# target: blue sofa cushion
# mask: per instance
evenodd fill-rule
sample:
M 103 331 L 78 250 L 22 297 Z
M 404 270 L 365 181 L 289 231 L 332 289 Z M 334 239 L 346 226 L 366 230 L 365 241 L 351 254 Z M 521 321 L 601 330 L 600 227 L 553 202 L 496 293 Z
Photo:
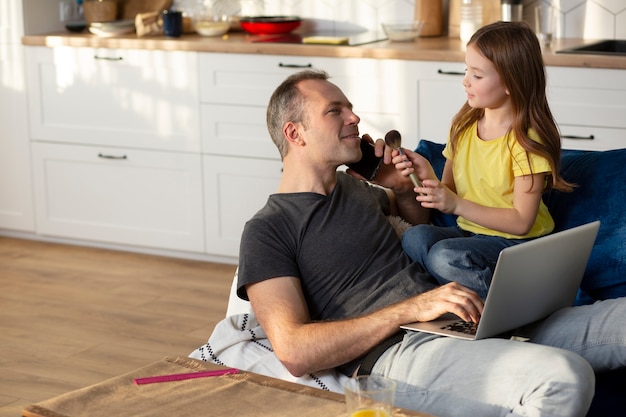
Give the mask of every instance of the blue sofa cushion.
M 576 189 L 570 193 L 565 193 L 554 190 L 544 195 L 544 201 L 548 207 L 555 221 L 555 232 L 597 220 L 602 222 L 575 304 L 588 304 L 598 300 L 626 296 L 626 222 L 624 210 L 626 203 L 626 149 L 606 151 L 592 151 L 562 150 L 561 173 L 565 179 L 576 184 Z M 445 162 L 442 152 L 444 145 L 421 139 L 416 151 L 429 160 L 438 176 L 441 176 Z M 438 225 L 455 225 L 455 217 L 434 211 L 431 219 L 432 223 Z

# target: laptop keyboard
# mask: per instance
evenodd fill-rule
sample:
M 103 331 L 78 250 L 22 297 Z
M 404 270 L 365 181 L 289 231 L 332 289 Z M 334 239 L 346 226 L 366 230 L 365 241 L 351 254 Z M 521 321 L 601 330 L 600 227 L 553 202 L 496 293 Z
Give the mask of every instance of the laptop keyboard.
M 473 322 L 468 322 L 460 320 L 442 327 L 440 328 L 443 330 L 448 330 L 467 334 L 472 335 L 476 334 L 476 331 L 478 324 Z

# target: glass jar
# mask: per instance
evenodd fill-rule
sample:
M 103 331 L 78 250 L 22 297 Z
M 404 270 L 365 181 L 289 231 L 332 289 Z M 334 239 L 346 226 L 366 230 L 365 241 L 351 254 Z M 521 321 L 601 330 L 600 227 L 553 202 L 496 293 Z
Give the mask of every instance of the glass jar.
M 467 43 L 475 32 L 482 26 L 483 20 L 483 9 L 481 0 L 462 0 L 460 14 L 460 38 L 463 42 Z

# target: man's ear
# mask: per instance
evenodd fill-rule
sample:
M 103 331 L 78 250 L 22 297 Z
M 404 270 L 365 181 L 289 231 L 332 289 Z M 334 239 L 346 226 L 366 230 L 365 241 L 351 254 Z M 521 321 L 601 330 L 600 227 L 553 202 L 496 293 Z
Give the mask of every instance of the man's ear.
M 291 143 L 295 145 L 300 146 L 304 144 L 304 140 L 300 134 L 300 130 L 301 126 L 299 123 L 289 122 L 285 124 L 283 131 L 285 138 Z

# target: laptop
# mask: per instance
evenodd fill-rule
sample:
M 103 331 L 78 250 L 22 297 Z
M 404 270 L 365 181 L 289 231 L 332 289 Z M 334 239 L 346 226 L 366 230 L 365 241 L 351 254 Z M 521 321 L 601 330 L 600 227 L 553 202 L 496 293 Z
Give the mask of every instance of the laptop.
M 418 322 L 401 325 L 403 329 L 456 337 L 468 340 L 477 340 L 497 336 L 546 317 L 558 309 L 572 305 L 574 301 L 584 273 L 600 224 L 599 220 L 545 236 L 504 249 L 499 255 L 489 291 L 485 301 L 483 313 L 478 325 L 465 322 L 455 315 L 450 313 L 430 322 Z

